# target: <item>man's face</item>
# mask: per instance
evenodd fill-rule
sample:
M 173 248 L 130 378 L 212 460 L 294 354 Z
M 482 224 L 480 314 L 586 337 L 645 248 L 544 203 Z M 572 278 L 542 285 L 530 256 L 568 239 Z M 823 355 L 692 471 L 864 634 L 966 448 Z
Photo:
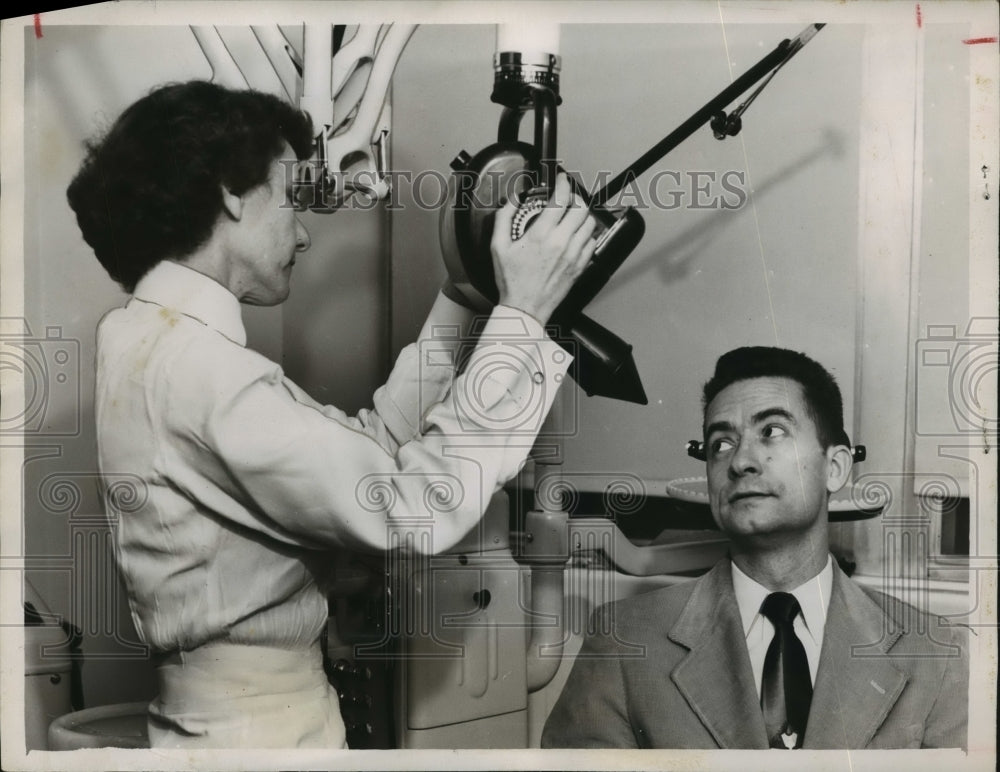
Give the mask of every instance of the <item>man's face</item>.
M 287 298 L 290 290 L 290 280 L 297 253 L 309 247 L 308 233 L 299 221 L 292 204 L 291 191 L 291 175 L 286 173 L 296 159 L 293 150 L 286 144 L 282 156 L 272 162 L 268 180 L 245 194 L 241 221 L 242 235 L 240 242 L 243 248 L 238 251 L 236 259 L 240 270 L 240 290 L 237 294 L 241 301 L 253 305 L 271 306 L 281 303 Z
M 788 377 L 758 377 L 732 383 L 715 396 L 705 411 L 705 437 L 709 497 L 713 516 L 720 529 L 735 539 L 758 543 L 776 536 L 811 533 L 814 529 L 826 527 L 827 494 L 841 487 L 840 469 L 831 469 L 832 448 L 825 450 L 821 445 L 800 384 Z

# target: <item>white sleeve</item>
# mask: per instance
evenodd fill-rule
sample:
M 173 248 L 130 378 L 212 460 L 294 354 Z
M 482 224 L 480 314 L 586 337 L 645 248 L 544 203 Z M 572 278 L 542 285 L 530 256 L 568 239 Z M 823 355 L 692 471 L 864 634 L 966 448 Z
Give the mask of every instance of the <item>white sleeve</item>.
M 193 349 L 179 355 L 201 360 L 180 362 L 171 370 L 184 374 L 166 388 L 171 439 L 185 445 L 196 473 L 203 475 L 241 506 L 215 508 L 243 525 L 303 546 L 339 545 L 364 549 L 385 549 L 410 538 L 419 552 L 438 552 L 458 542 L 478 521 L 496 490 L 522 468 L 572 358 L 547 337 L 538 322 L 519 311 L 500 306 L 491 315 L 461 376 L 451 381 L 451 363 L 434 360 L 437 344 L 433 335 L 415 344 L 417 374 L 433 372 L 427 390 L 398 389 L 394 395 L 396 414 L 384 422 L 376 410 L 352 419 L 333 408 L 321 408 L 284 377 L 277 365 L 248 352 L 246 367 L 220 367 L 209 349 Z M 419 416 L 418 431 L 400 429 L 406 414 Z
M 405 347 L 400 353 L 386 383 L 376 391 L 373 400 L 375 413 L 381 418 L 397 445 L 404 444 L 421 432 L 421 421 L 426 408 L 443 400 L 455 377 L 455 367 L 463 342 L 468 340 L 473 313 L 439 293 L 416 341 Z M 357 416 L 363 422 L 368 419 L 368 413 L 364 411 Z

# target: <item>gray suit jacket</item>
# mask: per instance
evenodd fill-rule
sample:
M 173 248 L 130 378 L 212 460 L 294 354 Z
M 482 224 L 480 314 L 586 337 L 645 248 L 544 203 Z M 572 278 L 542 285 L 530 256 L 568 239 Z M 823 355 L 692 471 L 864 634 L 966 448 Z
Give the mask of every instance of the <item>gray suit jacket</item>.
M 545 725 L 542 747 L 599 748 L 688 748 L 767 749 L 766 732 L 732 584 L 728 558 L 698 580 L 628 598 L 599 608 L 591 619 L 592 626 L 565 687 Z M 804 745 L 808 749 L 966 747 L 968 691 L 968 662 L 965 629 L 949 626 L 896 599 L 853 583 L 835 564 L 833 587 Z

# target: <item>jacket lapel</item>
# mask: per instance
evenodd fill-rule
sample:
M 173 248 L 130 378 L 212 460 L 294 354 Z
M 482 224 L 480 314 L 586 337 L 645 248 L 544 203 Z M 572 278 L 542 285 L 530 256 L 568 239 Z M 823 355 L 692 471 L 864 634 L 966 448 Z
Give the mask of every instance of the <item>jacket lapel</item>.
M 767 748 L 766 731 L 754 683 L 743 630 L 734 594 L 729 561 L 725 560 L 719 563 L 695 585 L 693 592 L 674 626 L 668 634 L 671 640 L 689 649 L 688 653 L 671 674 L 671 678 L 694 712 L 721 748 Z
M 889 619 L 882 609 L 835 565 L 833 585 L 808 726 L 804 742 L 804 748 L 840 748 L 861 749 L 866 747 L 900 695 L 907 680 L 906 675 L 893 665 L 887 654 L 902 632 L 897 626 L 889 625 Z

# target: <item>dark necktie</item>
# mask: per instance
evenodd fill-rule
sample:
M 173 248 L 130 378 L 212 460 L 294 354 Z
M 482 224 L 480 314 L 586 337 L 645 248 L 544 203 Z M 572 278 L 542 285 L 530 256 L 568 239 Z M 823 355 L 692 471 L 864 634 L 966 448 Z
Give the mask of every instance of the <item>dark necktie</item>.
M 789 593 L 777 592 L 769 595 L 764 601 L 759 611 L 775 625 L 775 635 L 768 648 L 764 662 L 761 693 L 761 702 L 770 748 L 802 748 L 812 695 L 811 677 L 805 651 L 793 628 L 793 621 L 800 611 L 799 602 Z

